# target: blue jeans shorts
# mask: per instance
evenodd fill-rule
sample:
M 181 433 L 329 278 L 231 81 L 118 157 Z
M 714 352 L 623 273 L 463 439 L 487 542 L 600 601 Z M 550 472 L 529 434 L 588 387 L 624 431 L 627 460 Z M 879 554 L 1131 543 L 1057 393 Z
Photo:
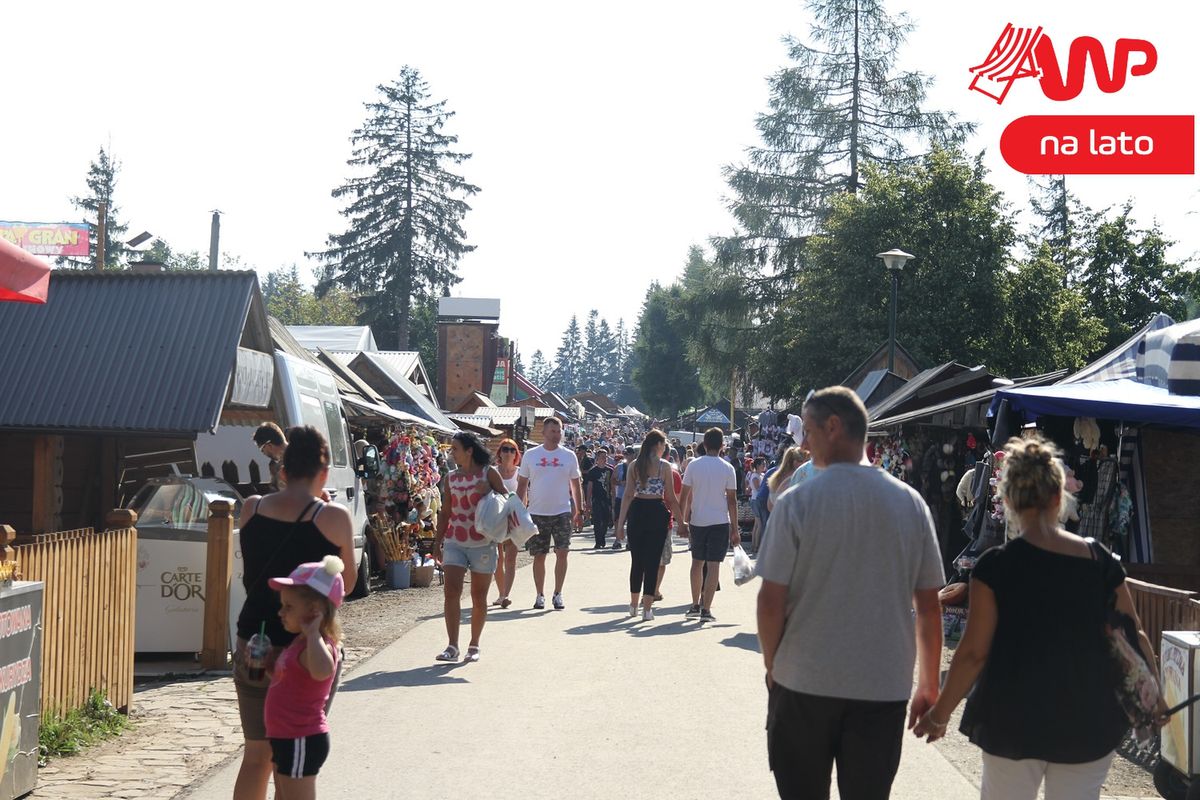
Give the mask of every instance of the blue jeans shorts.
M 447 539 L 443 541 L 443 558 L 442 562 L 444 567 L 458 567 L 469 570 L 474 573 L 485 574 L 494 574 L 497 566 L 497 549 L 494 543 L 482 545 L 466 546 L 453 540 Z

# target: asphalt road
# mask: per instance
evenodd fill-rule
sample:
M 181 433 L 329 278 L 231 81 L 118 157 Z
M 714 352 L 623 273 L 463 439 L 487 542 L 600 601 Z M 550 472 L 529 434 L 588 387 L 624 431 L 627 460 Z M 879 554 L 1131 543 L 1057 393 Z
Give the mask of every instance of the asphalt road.
M 726 560 L 713 609 L 717 622 L 705 625 L 683 618 L 689 599 L 685 545 L 677 542 L 655 621 L 628 618 L 628 553 L 588 551 L 590 535 L 576 536 L 565 592 L 566 610 L 532 611 L 533 590 L 530 569 L 520 570 L 511 609 L 491 613 L 482 640 L 481 662 L 443 666 L 432 659 L 446 644 L 442 620 L 427 620 L 356 668 L 344 681 L 331 713 L 333 751 L 317 782 L 322 797 L 441 798 L 452 796 L 562 800 L 626 798 L 767 798 L 776 796 L 765 753 L 765 693 L 753 619 L 757 582 L 737 588 Z M 949 800 L 978 797 L 978 789 L 933 748 L 908 737 L 892 797 Z M 228 800 L 238 765 L 235 759 L 183 795 L 196 800 Z

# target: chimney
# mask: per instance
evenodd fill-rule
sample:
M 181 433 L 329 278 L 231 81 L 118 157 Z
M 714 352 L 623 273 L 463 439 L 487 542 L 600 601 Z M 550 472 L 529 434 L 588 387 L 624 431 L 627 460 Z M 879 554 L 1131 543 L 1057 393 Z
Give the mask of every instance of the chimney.
M 152 274 L 163 273 L 165 265 L 161 262 L 155 261 L 143 261 L 130 264 L 130 269 L 133 274 Z

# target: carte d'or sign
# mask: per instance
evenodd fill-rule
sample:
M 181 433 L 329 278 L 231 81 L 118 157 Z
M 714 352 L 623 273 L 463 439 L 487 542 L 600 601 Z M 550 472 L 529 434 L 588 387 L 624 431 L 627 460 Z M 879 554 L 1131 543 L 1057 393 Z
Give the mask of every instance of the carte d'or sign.
M 0 221 L 0 237 L 33 254 L 48 256 L 90 256 L 90 246 L 89 227 L 86 223 L 35 223 Z

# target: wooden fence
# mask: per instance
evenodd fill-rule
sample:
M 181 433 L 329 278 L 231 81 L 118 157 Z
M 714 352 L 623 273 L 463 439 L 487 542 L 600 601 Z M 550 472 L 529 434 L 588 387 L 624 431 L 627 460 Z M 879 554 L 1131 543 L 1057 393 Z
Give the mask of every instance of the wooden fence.
M 132 704 L 134 660 L 134 621 L 137 586 L 137 536 L 130 511 L 124 519 L 116 518 L 125 526 L 96 533 L 90 528 L 17 538 L 13 543 L 20 579 L 45 582 L 42 637 L 41 702 L 42 712 L 56 711 L 62 712 L 82 706 L 92 689 L 103 690 L 114 707 L 127 712 Z
M 1156 657 L 1160 651 L 1161 632 L 1172 630 L 1200 630 L 1200 593 L 1166 587 L 1128 578 L 1126 582 L 1144 630 L 1154 648 Z

